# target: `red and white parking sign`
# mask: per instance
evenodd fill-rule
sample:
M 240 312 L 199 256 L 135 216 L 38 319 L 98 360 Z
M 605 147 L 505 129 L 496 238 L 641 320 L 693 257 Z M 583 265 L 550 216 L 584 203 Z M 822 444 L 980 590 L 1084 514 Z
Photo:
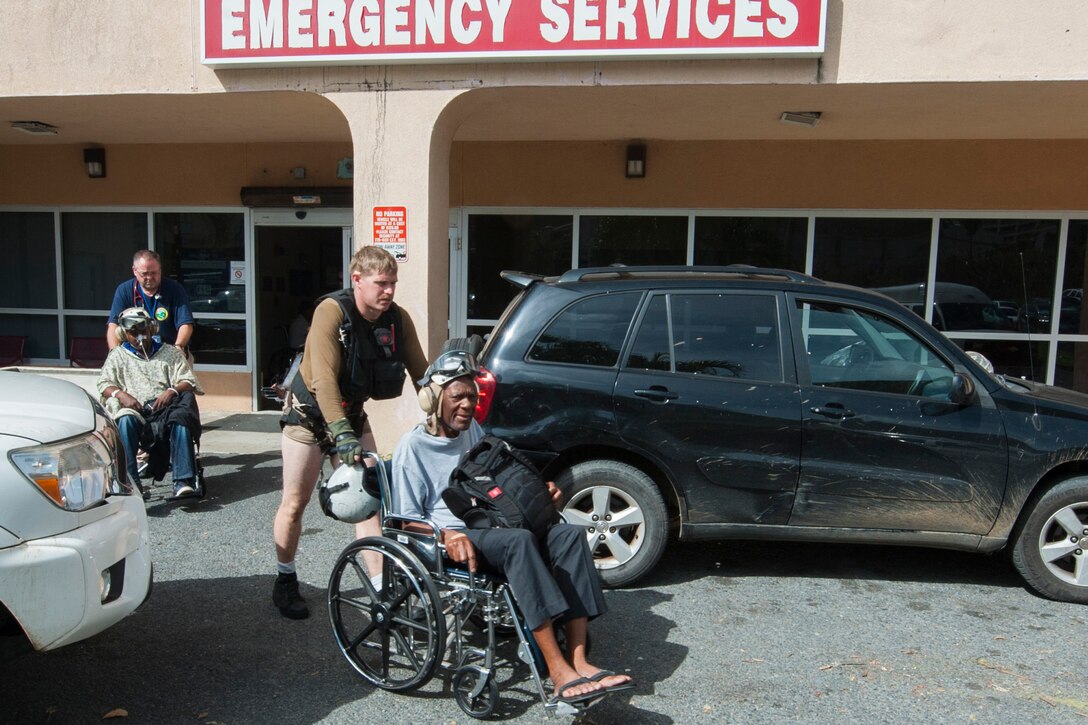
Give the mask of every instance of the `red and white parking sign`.
M 407 219 L 406 206 L 381 206 L 373 209 L 373 244 L 390 252 L 399 263 L 406 262 L 408 257 L 407 248 Z

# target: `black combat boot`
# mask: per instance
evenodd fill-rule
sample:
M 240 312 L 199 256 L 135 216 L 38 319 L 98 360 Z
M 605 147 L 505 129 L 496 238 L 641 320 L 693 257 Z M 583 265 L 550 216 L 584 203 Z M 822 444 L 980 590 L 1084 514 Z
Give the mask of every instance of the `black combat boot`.
M 292 619 L 306 619 L 310 613 L 307 605 L 300 592 L 296 573 L 285 574 L 279 573 L 274 584 L 272 599 L 274 604 L 283 616 Z

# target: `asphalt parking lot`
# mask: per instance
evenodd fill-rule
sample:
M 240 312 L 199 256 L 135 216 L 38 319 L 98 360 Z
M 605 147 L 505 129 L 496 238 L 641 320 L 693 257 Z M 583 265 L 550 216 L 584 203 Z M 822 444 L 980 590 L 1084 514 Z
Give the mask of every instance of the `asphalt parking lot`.
M 634 691 L 612 697 L 579 719 L 586 723 L 772 723 L 881 722 L 1084 723 L 1088 717 L 1088 673 L 1083 666 L 1088 617 L 1086 607 L 1043 600 L 1027 591 L 1004 559 L 938 551 L 881 547 L 718 542 L 672 545 L 653 574 L 634 588 L 607 592 L 610 613 L 592 624 L 594 662 L 631 673 L 639 684 Z M 177 503 L 163 499 L 168 486 L 159 485 L 149 506 L 156 583 L 149 602 L 121 624 L 90 640 L 47 654 L 28 654 L 0 665 L 3 721 L 15 723 L 92 723 L 111 713 L 123 723 L 470 723 L 450 696 L 448 677 L 441 673 L 417 694 L 399 695 L 376 690 L 352 672 L 337 650 L 323 606 L 325 581 L 341 548 L 349 542 L 350 527 L 325 518 L 315 504 L 307 511 L 299 559 L 299 575 L 315 616 L 300 622 L 282 619 L 270 603 L 273 563 L 271 520 L 278 502 L 279 468 L 274 415 L 252 415 L 213 420 L 203 441 L 210 496 L 201 502 Z M 524 667 L 503 670 L 501 720 L 514 723 L 552 722 L 535 697 Z

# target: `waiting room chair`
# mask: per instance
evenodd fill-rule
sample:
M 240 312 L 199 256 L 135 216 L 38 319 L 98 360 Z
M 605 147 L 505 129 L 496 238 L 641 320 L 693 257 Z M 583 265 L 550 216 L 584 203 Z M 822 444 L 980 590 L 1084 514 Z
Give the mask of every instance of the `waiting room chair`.
M 70 342 L 69 359 L 71 367 L 92 368 L 100 368 L 108 355 L 109 349 L 106 340 L 101 337 L 72 337 Z
M 26 336 L 0 336 L 0 367 L 7 367 L 21 364 L 23 360 L 24 349 Z

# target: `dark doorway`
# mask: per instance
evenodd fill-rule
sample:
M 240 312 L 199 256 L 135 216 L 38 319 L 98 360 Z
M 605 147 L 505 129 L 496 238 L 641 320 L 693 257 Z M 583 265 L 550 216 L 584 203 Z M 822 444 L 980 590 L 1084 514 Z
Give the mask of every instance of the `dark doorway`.
M 269 385 L 291 360 L 294 340 L 290 336 L 292 324 L 300 314 L 304 314 L 318 297 L 341 288 L 343 284 L 344 236 L 341 226 L 256 226 L 255 230 L 256 266 L 256 302 L 259 327 L 257 334 L 257 358 L 259 365 L 259 388 Z M 259 409 L 264 410 L 279 408 L 279 403 L 260 397 Z

